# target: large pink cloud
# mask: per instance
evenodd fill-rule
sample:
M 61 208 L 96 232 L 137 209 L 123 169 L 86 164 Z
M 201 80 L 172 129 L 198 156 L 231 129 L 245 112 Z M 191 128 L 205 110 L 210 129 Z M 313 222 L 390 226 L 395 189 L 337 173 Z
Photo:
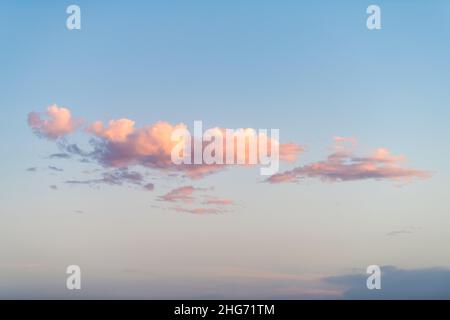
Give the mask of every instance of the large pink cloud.
M 45 120 L 40 113 L 34 112 L 29 113 L 28 118 L 28 123 L 35 133 L 41 136 L 45 137 L 49 139 L 57 139 L 66 135 L 73 132 L 76 128 L 76 124 L 71 115 L 70 110 L 65 108 L 61 108 L 56 105 L 52 105 L 47 108 L 46 113 L 47 118 Z
M 176 143 L 171 141 L 171 136 L 174 130 L 186 128 L 184 124 L 172 125 L 169 123 L 161 121 L 153 125 L 150 125 L 139 128 L 134 127 L 134 121 L 128 119 L 110 120 L 108 127 L 104 127 L 101 122 L 96 122 L 89 127 L 88 131 L 100 139 L 96 153 L 97 159 L 107 166 L 120 167 L 131 165 L 141 165 L 149 167 L 162 168 L 168 168 L 173 166 L 171 158 L 171 152 Z
M 379 148 L 367 156 L 356 156 L 353 151 L 343 146 L 341 143 L 346 142 L 350 142 L 354 145 L 354 139 L 346 139 L 338 137 L 334 139 L 336 144 L 334 152 L 328 156 L 326 160 L 295 168 L 291 170 L 276 174 L 267 179 L 267 182 L 274 183 L 296 182 L 305 178 L 318 178 L 324 181 L 347 181 L 371 179 L 380 180 L 385 179 L 406 181 L 415 178 L 426 178 L 430 173 L 420 170 L 404 167 L 403 162 L 407 159 L 403 156 L 393 156 L 387 148 Z
M 171 155 L 173 148 L 179 143 L 176 141 L 172 141 L 172 135 L 175 130 L 183 129 L 187 129 L 187 125 L 181 124 L 173 125 L 167 122 L 160 121 L 155 124 L 145 126 L 141 128 L 135 128 L 135 122 L 128 119 L 110 120 L 107 128 L 100 122 L 96 122 L 89 127 L 87 131 L 100 139 L 96 145 L 96 150 L 94 154 L 98 161 L 107 166 L 120 167 L 132 165 L 142 165 L 142 166 L 167 170 L 181 171 L 191 178 L 198 178 L 225 168 L 226 164 L 187 164 L 175 165 L 172 160 Z M 270 150 L 271 143 L 275 143 L 279 144 L 280 161 L 292 162 L 296 160 L 299 153 L 303 151 L 302 147 L 294 143 L 281 144 L 273 139 L 268 139 L 268 149 Z M 223 158 L 226 158 L 227 152 L 232 152 L 236 155 L 236 142 L 234 145 L 234 150 L 228 150 L 226 140 L 224 140 Z M 249 158 L 249 150 L 247 146 L 244 156 L 244 163 L 247 163 Z M 191 148 L 191 153 L 190 158 L 193 159 L 194 148 Z M 224 129 L 218 128 L 214 128 L 219 132 L 224 132 Z M 204 142 L 203 149 L 208 145 Z

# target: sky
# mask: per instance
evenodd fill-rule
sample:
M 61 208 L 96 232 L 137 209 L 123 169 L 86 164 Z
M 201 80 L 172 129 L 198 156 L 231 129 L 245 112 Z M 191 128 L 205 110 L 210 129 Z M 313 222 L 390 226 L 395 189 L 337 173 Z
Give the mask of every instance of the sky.
M 450 204 L 447 193 L 449 188 L 450 86 L 450 3 L 444 0 L 424 1 L 375 1 L 381 9 L 381 30 L 368 30 L 366 25 L 368 1 L 208 1 L 1 1 L 0 6 L 0 127 L 2 137 L 0 175 L 0 298 L 81 298 L 132 299 L 224 298 L 337 299 L 374 298 L 450 298 Z M 260 175 L 259 166 L 174 166 L 170 161 L 170 133 L 180 125 L 192 130 L 195 120 L 203 121 L 204 128 L 229 128 L 280 129 L 281 171 L 269 177 Z M 366 268 L 371 265 L 383 266 L 386 286 L 379 292 L 365 290 Z M 82 291 L 66 290 L 66 267 L 77 264 L 82 269 Z M 66 29 L 67 7 L 73 3 L 81 8 L 81 30 Z

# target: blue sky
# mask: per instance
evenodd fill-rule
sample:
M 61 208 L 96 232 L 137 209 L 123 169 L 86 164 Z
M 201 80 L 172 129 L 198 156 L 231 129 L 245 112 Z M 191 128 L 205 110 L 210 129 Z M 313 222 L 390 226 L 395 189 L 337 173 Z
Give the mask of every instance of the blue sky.
M 449 202 L 446 195 L 449 185 L 448 163 L 450 62 L 449 58 L 450 4 L 446 1 L 376 1 L 382 12 L 382 30 L 370 31 L 366 28 L 366 8 L 372 1 L 322 1 L 306 3 L 298 1 L 95 1 L 77 1 L 82 13 L 82 30 L 67 31 L 65 9 L 72 1 L 4 1 L 0 6 L 0 65 L 2 156 L 0 251 L 0 292 L 8 291 L 8 279 L 24 284 L 19 296 L 43 287 L 49 295 L 67 294 L 58 291 L 59 271 L 69 264 L 80 264 L 95 284 L 85 296 L 106 294 L 104 282 L 118 281 L 118 295 L 143 297 L 176 296 L 228 295 L 227 286 L 236 281 L 249 296 L 274 287 L 283 295 L 308 295 L 300 283 L 298 289 L 276 282 L 280 274 L 307 275 L 314 279 L 343 273 L 375 264 L 407 268 L 450 267 L 448 251 Z M 38 138 L 26 123 L 29 112 L 44 112 L 52 103 L 65 108 L 88 123 L 124 118 L 136 120 L 136 128 L 162 121 L 192 125 L 194 120 L 202 120 L 206 127 L 280 128 L 282 142 L 294 142 L 307 148 L 296 163 L 283 164 L 282 171 L 322 160 L 330 153 L 334 136 L 356 137 L 361 155 L 382 147 L 407 158 L 406 167 L 431 172 L 431 177 L 400 185 L 388 179 L 325 183 L 317 179 L 306 179 L 297 184 L 264 184 L 256 169 L 233 168 L 196 181 L 172 179 L 149 172 L 155 190 L 148 194 L 134 186 L 67 186 L 66 180 L 98 177 L 104 166 L 47 158 L 60 151 L 52 141 Z M 179 186 L 214 187 L 214 194 L 237 202 L 232 212 L 207 217 L 157 208 L 159 197 Z M 175 278 L 180 279 L 161 291 L 144 286 Z M 67 139 L 85 146 L 88 138 L 82 131 Z M 42 275 L 42 284 L 22 280 Z M 252 272 L 265 280 L 253 284 Z M 408 232 L 394 237 L 386 235 L 397 230 Z M 61 168 L 63 173 L 48 169 L 49 165 Z M 36 166 L 37 172 L 25 171 Z

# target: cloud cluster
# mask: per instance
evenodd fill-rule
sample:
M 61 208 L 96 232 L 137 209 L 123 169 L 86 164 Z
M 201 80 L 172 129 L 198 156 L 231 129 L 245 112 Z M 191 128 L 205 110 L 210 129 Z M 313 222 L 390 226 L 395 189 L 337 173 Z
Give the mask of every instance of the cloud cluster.
M 31 112 L 28 116 L 28 125 L 40 137 L 55 141 L 61 152 L 50 155 L 48 159 L 69 159 L 74 158 L 84 163 L 91 163 L 100 165 L 103 172 L 100 177 L 83 180 L 67 180 L 66 184 L 77 184 L 96 185 L 100 184 L 117 185 L 134 185 L 150 192 L 155 189 L 154 184 L 147 181 L 142 173 L 127 169 L 132 167 L 145 173 L 147 169 L 156 170 L 168 177 L 179 176 L 198 179 L 227 168 L 230 164 L 192 164 L 175 164 L 172 158 L 173 149 L 181 142 L 172 140 L 173 133 L 182 130 L 187 131 L 187 126 L 181 123 L 175 125 L 162 121 L 136 128 L 136 123 L 129 119 L 110 120 L 106 125 L 100 120 L 84 127 L 84 131 L 88 136 L 91 147 L 87 152 L 79 147 L 77 143 L 69 143 L 65 137 L 81 128 L 81 122 L 74 120 L 69 109 L 53 105 L 48 107 L 45 113 Z M 378 148 L 368 155 L 358 156 L 353 150 L 357 144 L 356 138 L 334 137 L 334 148 L 330 155 L 324 160 L 301 166 L 271 176 L 265 181 L 273 184 L 299 181 L 305 178 L 317 178 L 323 181 L 347 181 L 373 179 L 408 180 L 414 178 L 426 178 L 430 174 L 420 170 L 404 167 L 405 156 L 393 156 L 387 148 Z M 296 143 L 281 143 L 275 139 L 267 137 L 265 133 L 247 129 L 237 130 L 245 137 L 238 144 L 238 136 L 229 136 L 226 129 L 220 128 L 208 129 L 210 135 L 224 138 L 217 148 L 211 149 L 210 145 L 217 145 L 209 141 L 201 141 L 199 145 L 195 137 L 184 145 L 192 147 L 182 149 L 183 157 L 187 151 L 187 158 L 194 159 L 195 146 L 200 146 L 201 154 L 214 149 L 214 156 L 226 160 L 233 155 L 233 164 L 248 165 L 255 163 L 249 159 L 254 156 L 255 147 L 258 155 L 261 150 L 266 150 L 267 157 L 272 156 L 272 146 L 277 145 L 273 150 L 279 150 L 279 161 L 294 162 L 305 149 Z M 173 204 L 170 209 L 178 212 L 203 213 L 217 213 L 226 212 L 225 207 L 231 207 L 235 204 L 232 200 L 203 195 L 197 204 L 194 193 L 205 190 L 192 186 L 183 186 L 158 197 L 159 201 Z M 202 207 L 189 208 L 181 207 L 181 204 L 198 205 Z M 57 167 L 48 166 L 51 171 L 63 171 Z M 242 143 L 245 147 L 241 153 L 236 152 L 239 144 L 242 150 Z M 33 166 L 27 171 L 37 171 Z
M 174 125 L 164 121 L 160 121 L 152 125 L 147 125 L 139 128 L 135 128 L 135 122 L 129 119 L 124 118 L 116 120 L 110 120 L 106 126 L 100 121 L 96 121 L 87 127 L 85 132 L 92 136 L 91 143 L 94 149 L 89 152 L 84 152 L 75 144 L 68 144 L 64 141 L 58 141 L 58 144 L 64 152 L 51 156 L 55 158 L 64 158 L 76 155 L 84 157 L 84 161 L 94 161 L 105 167 L 121 168 L 136 165 L 159 170 L 182 172 L 187 176 L 194 179 L 225 169 L 226 164 L 187 164 L 175 165 L 172 160 L 172 151 L 179 141 L 172 141 L 172 134 L 178 130 L 187 130 L 187 126 L 181 123 Z M 42 137 L 55 140 L 75 131 L 79 127 L 72 118 L 70 110 L 53 105 L 46 110 L 48 119 L 44 119 L 40 113 L 31 112 L 28 117 L 28 123 L 35 133 Z M 281 144 L 277 141 L 266 137 L 268 142 L 268 150 L 273 143 L 279 144 L 280 161 L 292 162 L 296 160 L 299 153 L 303 151 L 302 147 L 294 143 Z M 230 152 L 236 153 L 236 145 L 234 150 L 227 150 L 228 145 L 225 143 L 223 151 L 224 158 Z M 225 132 L 223 128 L 214 128 L 215 132 Z M 194 159 L 194 148 L 191 148 L 190 158 Z M 207 147 L 207 143 L 203 143 L 201 152 Z M 249 160 L 247 147 L 244 157 Z M 250 132 L 250 128 L 243 131 Z
M 405 160 L 405 156 L 393 156 L 388 149 L 382 148 L 378 148 L 371 154 L 363 157 L 355 155 L 353 151 L 345 147 L 340 143 L 351 141 L 340 137 L 334 139 L 336 143 L 334 152 L 329 155 L 327 159 L 303 166 L 297 167 L 291 170 L 276 174 L 268 178 L 266 182 L 275 183 L 297 182 L 301 179 L 308 178 L 318 178 L 324 181 L 348 181 L 372 179 L 379 180 L 387 179 L 394 180 L 409 180 L 413 178 L 425 178 L 429 176 L 429 173 L 420 170 L 403 167 L 402 164 Z

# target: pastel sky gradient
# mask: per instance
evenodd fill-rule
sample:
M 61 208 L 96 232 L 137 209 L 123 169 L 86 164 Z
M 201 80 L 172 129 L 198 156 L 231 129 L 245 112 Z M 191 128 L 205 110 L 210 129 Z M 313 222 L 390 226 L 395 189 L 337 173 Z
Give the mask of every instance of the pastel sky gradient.
M 419 279 L 418 285 L 401 292 L 386 289 L 384 298 L 425 297 L 450 298 L 450 203 L 449 199 L 450 79 L 450 3 L 446 1 L 375 1 L 382 9 L 382 30 L 370 32 L 366 27 L 368 1 L 177 1 L 3 1 L 0 5 L 0 106 L 1 150 L 0 209 L 0 298 L 366 298 L 368 293 L 359 288 L 360 275 L 370 265 L 386 266 L 386 279 Z M 285 157 L 278 175 L 262 177 L 258 167 L 190 168 L 175 171 L 167 160 L 167 134 L 181 122 L 191 128 L 194 120 L 203 120 L 205 128 L 279 128 Z M 83 269 L 83 289 L 76 293 L 65 290 L 66 267 L 75 263 Z M 69 32 L 65 26 L 67 6 L 74 3 L 82 8 L 82 30 Z M 428 278 L 447 285 L 434 291 L 432 285 L 420 295 L 418 287 Z

